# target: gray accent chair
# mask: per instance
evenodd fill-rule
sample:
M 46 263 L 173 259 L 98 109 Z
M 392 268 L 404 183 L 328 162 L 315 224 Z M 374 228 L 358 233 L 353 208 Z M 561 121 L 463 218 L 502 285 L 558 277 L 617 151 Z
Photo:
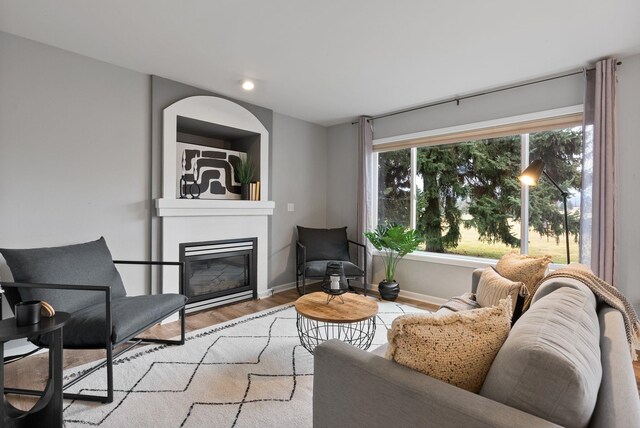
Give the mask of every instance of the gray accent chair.
M 567 280 L 551 280 L 538 289 L 531 307 L 515 325 L 491 367 L 480 394 L 474 394 L 383 358 L 386 344 L 371 352 L 366 352 L 338 340 L 331 340 L 318 346 L 314 353 L 313 428 L 346 427 L 502 427 L 560 427 L 539 414 L 554 414 L 566 418 L 571 416 L 569 407 L 561 403 L 565 399 L 575 398 L 579 404 L 589 397 L 596 397 L 592 413 L 581 415 L 592 428 L 623 428 L 640 426 L 640 402 L 624 325 L 620 312 L 590 297 L 582 300 L 581 306 L 573 303 L 582 295 L 584 286 Z M 568 334 L 563 341 L 550 341 L 550 349 L 540 351 L 548 339 L 536 335 L 543 332 L 553 339 L 555 334 Z M 497 395 L 496 388 L 506 394 L 503 402 L 489 397 Z M 474 272 L 472 290 L 476 288 L 481 270 Z M 582 354 L 571 357 L 567 350 L 580 349 Z M 586 387 L 582 390 L 576 380 L 586 379 Z M 600 364 L 590 362 L 585 356 L 595 357 Z M 505 348 L 511 356 L 511 360 L 502 353 Z M 568 425 L 578 425 L 574 420 L 569 420 Z M 558 307 L 567 309 L 559 314 Z M 559 333 L 561 323 L 565 328 Z M 554 356 L 556 363 L 549 362 Z
M 107 378 L 106 396 L 83 394 L 64 393 L 65 398 L 109 403 L 113 401 L 113 359 L 130 348 L 142 342 L 182 345 L 185 339 L 184 309 L 187 298 L 181 294 L 171 294 L 128 296 L 115 264 L 175 266 L 180 270 L 180 293 L 182 293 L 184 281 L 184 262 L 113 261 L 104 237 L 92 242 L 60 247 L 32 249 L 0 249 L 13 275 L 14 283 L 1 283 L 12 311 L 18 302 L 32 300 L 46 301 L 57 311 L 70 313 L 71 317 L 63 329 L 63 349 L 105 349 L 106 360 L 63 386 L 64 390 L 106 364 Z M 181 323 L 181 337 L 176 340 L 146 339 L 136 337 L 141 333 L 177 312 Z M 48 335 L 28 338 L 37 347 L 49 347 Z M 41 391 L 5 388 L 5 392 L 29 395 L 40 395 Z M 129 345 L 114 355 L 114 348 L 129 342 Z
M 351 261 L 349 250 L 351 245 L 356 247 L 359 261 L 360 250 L 365 257 L 361 260 L 366 260 L 366 245 L 347 239 L 346 227 L 330 229 L 309 228 L 298 226 L 298 239 L 296 243 L 296 287 L 300 295 L 304 295 L 306 291 L 306 279 L 324 279 L 327 266 L 329 262 L 338 262 L 342 263 L 347 281 L 361 279 L 365 297 L 367 293 L 366 282 L 366 263 L 361 267 Z

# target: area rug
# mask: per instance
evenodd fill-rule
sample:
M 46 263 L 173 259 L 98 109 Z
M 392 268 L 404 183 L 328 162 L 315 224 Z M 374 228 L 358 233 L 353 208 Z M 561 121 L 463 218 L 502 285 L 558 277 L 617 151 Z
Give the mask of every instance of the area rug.
M 184 346 L 149 346 L 129 351 L 114 362 L 114 402 L 106 405 L 81 401 L 65 401 L 64 418 L 66 427 L 303 427 L 312 427 L 313 356 L 301 346 L 296 329 L 296 314 L 293 305 L 289 304 L 189 333 Z M 405 313 L 419 313 L 423 310 L 392 302 L 379 302 L 376 334 L 370 350 L 386 342 L 387 329 L 395 317 Z M 104 393 L 106 385 L 105 369 L 101 369 L 69 388 L 70 392 Z M 65 371 L 65 381 L 77 376 L 90 365 Z

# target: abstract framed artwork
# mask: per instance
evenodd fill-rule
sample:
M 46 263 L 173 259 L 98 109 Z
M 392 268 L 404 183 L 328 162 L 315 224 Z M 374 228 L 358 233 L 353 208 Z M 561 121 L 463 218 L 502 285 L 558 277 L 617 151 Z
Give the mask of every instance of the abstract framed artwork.
M 176 198 L 223 199 L 241 199 L 241 184 L 235 180 L 234 166 L 240 160 L 246 160 L 247 153 L 181 142 L 177 142 L 177 167 Z

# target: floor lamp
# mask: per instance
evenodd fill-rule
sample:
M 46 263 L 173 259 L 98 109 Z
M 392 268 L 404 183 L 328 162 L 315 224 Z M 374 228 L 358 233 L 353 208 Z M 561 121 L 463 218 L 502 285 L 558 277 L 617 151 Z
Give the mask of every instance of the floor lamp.
M 544 170 L 545 164 L 540 158 L 532 162 L 526 169 L 522 171 L 521 175 L 519 176 L 519 180 L 523 183 L 530 186 L 535 186 L 542 174 L 557 188 L 563 198 L 564 208 L 564 226 L 566 241 L 566 246 L 567 264 L 570 264 L 569 232 L 568 225 L 568 221 L 567 198 L 569 194 L 558 185 Z

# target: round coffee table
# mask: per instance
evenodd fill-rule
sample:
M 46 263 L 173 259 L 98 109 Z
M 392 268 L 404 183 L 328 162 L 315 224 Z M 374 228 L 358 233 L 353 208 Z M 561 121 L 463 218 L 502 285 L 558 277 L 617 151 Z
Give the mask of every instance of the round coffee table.
M 378 306 L 376 302 L 366 297 L 350 293 L 342 294 L 344 303 L 337 300 L 327 301 L 327 295 L 321 291 L 301 296 L 294 305 L 297 313 L 297 328 L 301 343 L 313 355 L 316 346 L 329 339 L 339 339 L 364 350 L 370 347 L 376 331 L 376 316 L 378 312 Z

